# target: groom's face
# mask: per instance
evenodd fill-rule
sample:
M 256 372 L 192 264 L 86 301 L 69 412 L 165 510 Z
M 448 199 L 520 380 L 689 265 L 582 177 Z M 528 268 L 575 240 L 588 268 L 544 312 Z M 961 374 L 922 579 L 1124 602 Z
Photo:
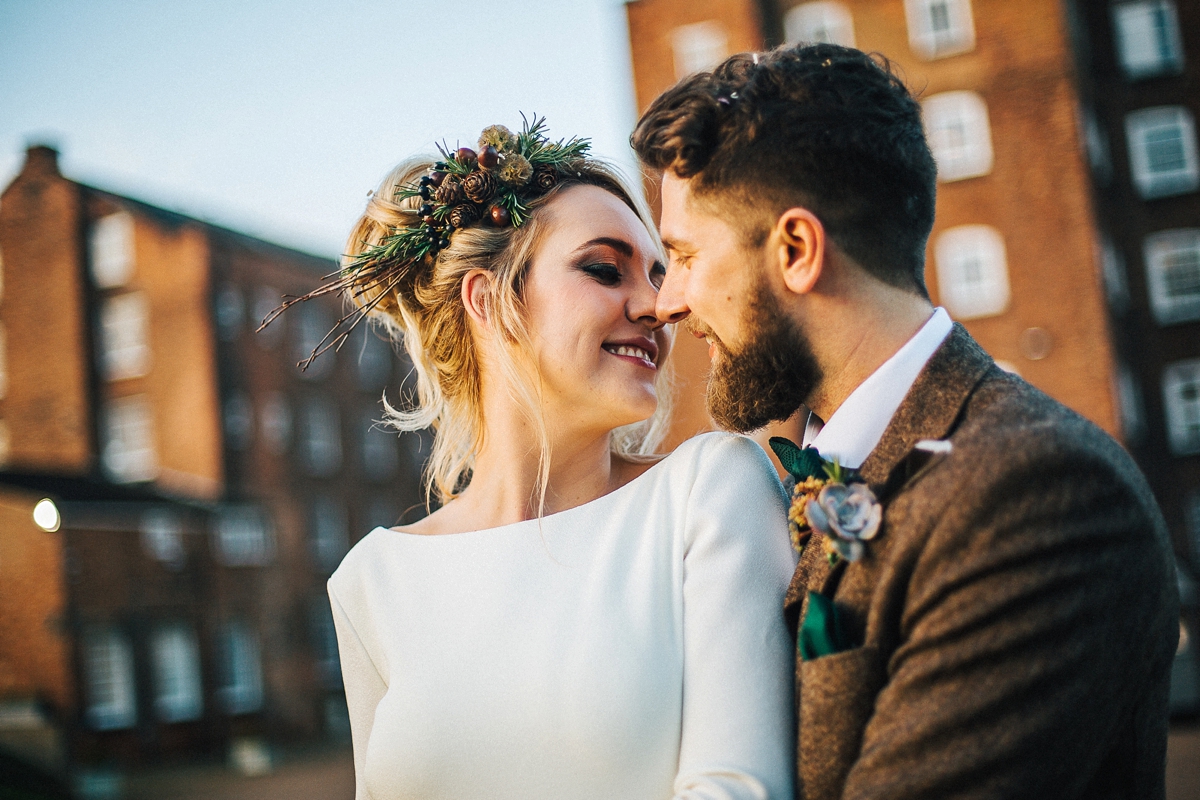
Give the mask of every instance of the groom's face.
M 709 412 L 721 427 L 744 432 L 760 428 L 773 421 L 786 419 L 804 402 L 821 377 L 809 340 L 782 307 L 768 277 L 768 247 L 750 245 L 742 233 L 704 205 L 691 199 L 688 182 L 668 172 L 663 177 L 661 231 L 670 259 L 667 275 L 658 293 L 656 313 L 661 321 L 685 323 L 691 333 L 708 341 L 711 366 L 706 400 Z

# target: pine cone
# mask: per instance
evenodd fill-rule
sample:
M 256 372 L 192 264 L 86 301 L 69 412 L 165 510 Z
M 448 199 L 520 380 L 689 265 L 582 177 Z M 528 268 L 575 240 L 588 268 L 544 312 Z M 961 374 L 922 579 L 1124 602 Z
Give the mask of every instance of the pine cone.
M 476 203 L 483 204 L 489 201 L 497 191 L 498 185 L 496 177 L 492 173 L 482 170 L 477 170 L 468 175 L 463 179 L 462 188 L 467 198 Z
M 462 203 L 452 208 L 448 214 L 447 219 L 454 228 L 459 229 L 466 227 L 477 221 L 480 217 L 480 212 L 477 206 L 469 203 Z
M 452 177 L 447 177 L 437 189 L 435 193 L 434 197 L 438 203 L 449 206 L 454 206 L 465 201 L 465 196 L 462 183 L 456 178 Z
M 543 192 L 548 191 L 554 187 L 558 181 L 558 172 L 554 167 L 547 165 L 543 165 L 536 168 L 531 179 L 532 186 Z

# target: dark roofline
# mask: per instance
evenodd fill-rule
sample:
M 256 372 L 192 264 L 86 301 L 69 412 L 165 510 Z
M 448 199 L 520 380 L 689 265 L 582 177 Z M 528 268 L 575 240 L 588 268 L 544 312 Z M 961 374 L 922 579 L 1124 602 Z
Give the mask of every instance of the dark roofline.
M 332 256 L 323 256 L 289 247 L 252 236 L 215 223 L 203 220 L 157 206 L 144 201 L 67 178 L 71 182 L 88 191 L 107 199 L 134 206 L 141 212 L 171 227 L 181 227 L 188 224 L 201 226 L 211 232 L 231 240 L 236 244 L 267 255 L 305 262 L 321 277 L 337 269 L 339 258 Z
M 93 477 L 31 472 L 0 471 L 0 488 L 11 488 L 49 497 L 57 502 L 115 502 L 182 505 L 195 508 L 210 509 L 213 504 L 190 500 L 161 494 L 144 485 L 125 485 L 110 483 Z

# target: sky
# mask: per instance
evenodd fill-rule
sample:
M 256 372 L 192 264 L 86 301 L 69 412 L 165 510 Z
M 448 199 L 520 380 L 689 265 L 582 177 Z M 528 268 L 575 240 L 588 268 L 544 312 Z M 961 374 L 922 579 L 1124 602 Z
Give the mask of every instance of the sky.
M 371 190 L 391 166 L 413 153 L 432 152 L 436 142 L 472 144 L 484 126 L 499 123 L 518 128 L 522 112 L 547 116 L 551 137 L 590 136 L 595 152 L 633 173 L 634 161 L 627 142 L 636 114 L 623 0 L 505 0 L 501 2 L 405 0 L 291 0 L 0 0 L 0 186 L 6 186 L 20 169 L 29 143 L 48 143 L 60 149 L 60 167 L 67 177 L 316 254 L 336 256 Z

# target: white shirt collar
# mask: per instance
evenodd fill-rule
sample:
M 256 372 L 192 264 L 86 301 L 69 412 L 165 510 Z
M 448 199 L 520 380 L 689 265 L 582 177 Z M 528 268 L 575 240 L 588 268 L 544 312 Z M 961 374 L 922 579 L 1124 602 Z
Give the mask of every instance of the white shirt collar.
M 939 307 L 917 333 L 854 390 L 838 408 L 811 442 L 823 457 L 831 460 L 836 458 L 841 466 L 858 469 L 878 444 L 891 420 L 927 362 L 952 330 L 953 324 L 947 312 Z

